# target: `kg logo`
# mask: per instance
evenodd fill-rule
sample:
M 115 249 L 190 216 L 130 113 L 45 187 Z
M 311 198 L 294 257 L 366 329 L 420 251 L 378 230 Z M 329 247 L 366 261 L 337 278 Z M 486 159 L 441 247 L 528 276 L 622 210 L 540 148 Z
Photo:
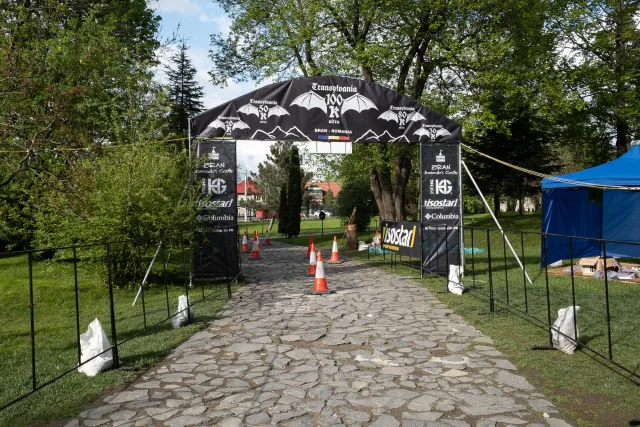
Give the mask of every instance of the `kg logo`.
M 219 195 L 225 193 L 227 188 L 226 182 L 222 179 L 221 178 L 217 178 L 213 179 L 209 178 L 208 180 L 207 178 L 208 183 L 209 193 L 211 194 L 215 194 Z
M 435 185 L 435 194 L 450 194 L 452 191 L 452 185 L 450 181 L 445 179 L 446 180 L 436 180 Z

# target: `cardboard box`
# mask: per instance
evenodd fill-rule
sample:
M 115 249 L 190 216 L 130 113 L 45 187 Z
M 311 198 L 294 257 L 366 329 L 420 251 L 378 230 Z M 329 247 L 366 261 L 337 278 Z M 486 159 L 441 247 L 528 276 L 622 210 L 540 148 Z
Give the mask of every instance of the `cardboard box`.
M 585 276 L 593 276 L 596 271 L 600 271 L 604 270 L 604 258 L 600 257 L 587 257 L 579 260 L 577 264 L 581 266 L 582 274 Z M 617 261 L 613 258 L 607 257 L 606 261 L 607 271 L 618 271 L 619 267 Z

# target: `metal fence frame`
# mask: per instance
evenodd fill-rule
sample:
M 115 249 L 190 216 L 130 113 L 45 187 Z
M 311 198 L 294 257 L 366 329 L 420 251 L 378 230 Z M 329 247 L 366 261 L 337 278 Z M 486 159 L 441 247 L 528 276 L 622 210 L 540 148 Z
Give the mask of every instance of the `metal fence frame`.
M 611 321 L 612 317 L 609 290 L 609 280 L 606 273 L 603 278 L 604 290 L 604 302 L 606 313 L 607 347 L 606 354 L 581 341 L 578 336 L 569 336 L 563 333 L 553 326 L 553 320 L 551 308 L 551 290 L 549 284 L 549 266 L 540 267 L 544 272 L 544 290 L 546 302 L 546 319 L 534 316 L 529 309 L 528 286 L 524 248 L 524 235 L 535 235 L 540 236 L 542 254 L 546 249 L 546 238 L 551 237 L 567 238 L 569 242 L 570 260 L 571 292 L 571 303 L 573 307 L 574 330 L 577 330 L 577 318 L 575 308 L 577 304 L 575 282 L 573 249 L 575 240 L 585 240 L 599 242 L 606 272 L 607 244 L 620 244 L 640 246 L 640 242 L 630 242 L 573 236 L 541 232 L 476 226 L 472 220 L 472 225 L 461 225 L 458 229 L 458 233 L 470 232 L 471 248 L 475 247 L 478 242 L 478 233 L 486 235 L 486 239 L 482 241 L 486 244 L 488 294 L 476 289 L 476 254 L 472 248 L 470 258 L 471 262 L 465 266 L 465 277 L 471 277 L 471 285 L 465 285 L 465 290 L 488 300 L 489 314 L 495 313 L 497 303 L 517 315 L 526 319 L 548 331 L 548 346 L 537 347 L 536 349 L 544 349 L 553 348 L 552 333 L 556 332 L 577 345 L 579 349 L 583 349 L 628 374 L 631 381 L 640 385 L 640 373 L 614 359 L 614 355 L 611 334 Z M 520 235 L 522 270 L 522 280 L 524 296 L 524 310 L 513 305 L 509 295 L 509 274 L 507 266 L 506 234 Z M 491 246 L 490 241 L 492 232 L 502 233 L 503 245 L 502 255 L 504 262 L 504 279 L 494 278 L 495 268 L 492 264 Z M 422 276 L 423 271 L 410 256 L 408 262 L 403 262 L 402 256 L 395 254 L 388 254 L 382 253 L 383 261 L 389 260 L 391 268 L 397 269 L 398 264 L 419 270 Z M 495 296 L 494 283 L 503 280 L 506 292 L 504 300 Z M 449 279 L 445 277 L 444 293 L 449 293 L 447 284 Z M 448 226 L 443 226 L 445 231 L 444 236 L 448 236 Z M 368 251 L 368 260 L 372 252 Z M 422 242 L 425 234 L 421 233 Z M 376 258 L 381 255 L 374 253 Z M 450 251 L 446 246 L 445 251 Z
M 226 281 L 226 298 L 210 298 L 214 294 L 219 293 L 219 289 L 205 295 L 204 282 L 201 283 L 202 295 L 200 299 L 193 301 L 189 298 L 190 280 L 192 272 L 193 258 L 193 245 L 187 250 L 184 243 L 185 239 L 193 242 L 194 233 L 181 233 L 177 234 L 166 235 L 159 241 L 162 247 L 163 269 L 162 275 L 164 284 L 167 310 L 167 317 L 152 325 L 147 325 L 146 307 L 144 295 L 144 287 L 145 279 L 142 275 L 142 258 L 139 246 L 136 245 L 138 282 L 141 289 L 141 299 L 143 322 L 143 329 L 122 340 L 118 340 L 118 335 L 114 302 L 111 257 L 111 248 L 117 244 L 138 244 L 143 241 L 134 239 L 50 248 L 25 250 L 1 253 L 1 257 L 27 256 L 29 290 L 30 320 L 31 374 L 31 390 L 0 406 L 0 411 L 4 410 L 69 374 L 75 371 L 81 366 L 112 350 L 113 360 L 113 369 L 117 369 L 119 365 L 119 349 L 122 345 L 162 324 L 186 310 L 189 324 L 191 321 L 190 308 L 206 300 L 213 301 L 228 300 L 232 297 L 231 280 Z M 72 250 L 73 256 L 73 265 L 76 327 L 77 365 L 52 378 L 47 379 L 44 383 L 38 384 L 36 372 L 36 350 L 35 337 L 33 268 L 34 254 L 49 251 L 59 251 L 62 250 Z M 78 264 L 77 249 L 104 247 L 107 272 L 107 285 L 109 297 L 110 333 L 110 339 L 111 347 L 89 359 L 82 362 L 81 358 L 80 335 L 80 310 L 78 284 Z M 179 239 L 182 262 L 182 274 L 184 281 L 184 288 L 188 301 L 188 307 L 178 312 L 171 314 L 167 277 L 167 268 L 171 252 L 167 257 L 165 241 L 172 239 Z M 237 226 L 232 240 L 236 240 L 234 247 L 229 250 L 238 250 L 236 237 L 237 231 Z M 187 266 L 187 252 L 189 252 L 189 261 Z

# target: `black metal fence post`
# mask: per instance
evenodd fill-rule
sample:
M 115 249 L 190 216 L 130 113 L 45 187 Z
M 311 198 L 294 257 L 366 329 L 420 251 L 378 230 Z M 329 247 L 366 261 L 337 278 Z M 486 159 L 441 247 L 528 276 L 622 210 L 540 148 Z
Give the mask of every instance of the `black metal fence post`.
M 229 300 L 232 296 L 231 281 L 230 277 L 227 281 L 227 296 Z M 238 252 L 238 249 L 237 247 L 235 248 L 236 252 L 236 256 L 239 260 L 240 256 Z M 228 270 L 225 271 L 227 271 L 226 275 L 229 276 L 231 276 L 231 274 L 228 274 Z M 236 233 L 235 232 L 236 230 L 234 229 L 234 235 L 238 234 Z M 226 259 L 226 252 L 225 254 L 225 261 Z M 224 268 L 227 269 L 227 267 Z
M 422 224 L 422 222 L 420 222 L 420 256 L 419 260 L 420 266 L 420 278 L 423 278 L 424 268 L 424 228 Z
M 448 292 L 448 272 L 450 267 L 449 266 L 449 254 L 448 239 L 449 235 L 448 231 L 448 227 L 445 223 L 445 236 L 444 234 L 445 242 L 445 260 L 446 264 L 445 269 L 445 277 L 447 278 L 445 282 L 445 292 Z
M 525 261 L 524 240 L 524 234 L 521 230 L 520 234 L 521 240 L 521 255 L 522 263 L 523 279 L 524 293 L 525 311 L 528 315 L 528 305 L 527 284 L 526 265 Z
M 138 272 L 140 287 L 141 298 L 142 304 L 143 320 L 143 324 L 145 330 L 147 328 L 146 315 L 146 310 L 144 290 L 144 286 L 142 272 L 142 262 L 140 250 L 140 242 L 136 240 L 136 248 L 138 264 Z
M 577 345 L 578 342 L 577 328 L 576 307 L 575 284 L 574 271 L 573 243 L 573 238 L 569 236 L 569 245 L 570 263 L 571 279 L 572 301 L 573 318 L 574 334 L 574 340 Z
M 106 259 L 107 263 L 108 283 L 109 294 L 110 304 L 110 316 L 112 344 L 113 366 L 114 369 L 119 367 L 119 361 L 118 346 L 116 324 L 116 318 L 114 305 L 113 290 L 112 276 L 111 271 L 110 248 L 110 244 L 108 242 L 106 245 Z
M 29 282 L 30 304 L 30 329 L 31 351 L 32 382 L 32 390 L 36 391 L 36 383 L 37 385 L 36 374 L 35 334 L 34 315 L 34 307 L 33 284 L 33 255 L 30 250 L 28 253 L 28 270 Z
M 75 245 L 73 248 L 73 255 L 74 277 L 75 304 L 76 324 L 77 352 L 78 362 L 79 366 L 81 363 L 81 354 L 80 331 L 80 325 L 79 302 L 78 277 L 77 270 L 77 253 Z
M 551 310 L 550 293 L 548 273 L 548 269 L 547 248 L 546 234 L 542 234 L 543 240 L 542 238 L 543 246 L 545 275 L 546 291 L 547 313 L 547 320 L 549 336 L 549 345 L 553 346 L 552 324 L 551 321 Z
M 490 313 L 494 313 L 495 310 L 494 305 L 494 298 L 493 289 L 492 272 L 490 238 L 490 231 L 488 228 L 486 231 L 487 243 L 488 265 L 489 292 L 490 306 Z
M 607 323 L 608 345 L 609 359 L 613 361 L 612 347 L 611 332 L 611 318 L 610 314 L 609 291 L 607 269 L 606 241 L 603 241 L 603 255 L 604 259 L 603 263 L 604 269 L 605 293 L 606 314 L 607 318 Z
M 471 239 L 472 271 L 472 276 L 473 288 L 475 291 L 476 287 L 476 283 L 475 266 L 475 260 L 474 231 L 474 219 L 472 219 L 471 222 Z
M 181 241 L 181 246 L 183 266 L 183 272 L 185 284 L 185 290 L 187 301 L 187 313 L 188 323 L 191 323 L 190 308 L 191 306 L 189 298 L 189 281 L 187 276 L 186 261 L 186 257 L 184 245 L 184 235 L 181 233 L 180 237 Z
M 427 261 L 427 269 L 429 274 L 431 274 L 431 255 L 432 253 L 430 249 L 431 247 L 431 239 L 430 241 L 431 235 L 431 226 L 427 225 L 427 247 L 428 251 L 427 252 L 428 256 Z
M 503 246 L 503 251 L 504 265 L 505 275 L 506 297 L 506 302 L 508 306 L 509 304 L 509 292 L 508 271 L 507 261 L 506 246 L 506 234 L 504 230 L 502 230 Z
M 165 290 L 166 303 L 167 313 L 167 317 L 171 317 L 170 308 L 167 275 L 167 267 L 170 255 L 170 251 L 168 256 L 166 252 L 166 247 L 164 239 L 161 242 L 162 248 L 163 270 L 163 279 Z

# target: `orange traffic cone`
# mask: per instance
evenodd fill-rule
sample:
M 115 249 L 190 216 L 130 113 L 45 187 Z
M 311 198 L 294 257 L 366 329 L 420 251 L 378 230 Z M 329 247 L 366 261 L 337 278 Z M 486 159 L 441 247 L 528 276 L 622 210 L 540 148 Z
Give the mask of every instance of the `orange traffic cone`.
M 245 231 L 244 236 L 248 237 L 247 238 L 247 239 L 249 238 L 248 235 L 248 228 L 245 228 Z
M 376 229 L 376 233 L 374 243 L 376 248 L 380 246 L 381 242 L 381 238 L 379 232 L 380 231 Z
M 310 233 L 309 238 L 308 248 L 306 256 L 308 259 L 310 256 L 310 252 L 313 250 L 311 249 L 313 242 L 313 237 Z
M 245 253 L 249 252 L 248 241 L 248 237 L 246 233 L 243 237 L 241 249 L 241 252 Z
M 257 236 L 257 232 L 254 236 L 253 245 L 252 251 L 249 260 L 259 260 L 261 259 L 259 251 L 259 245 Z
M 317 260 L 315 250 L 315 246 L 312 242 L 312 249 L 310 255 L 310 259 L 307 276 L 314 277 L 315 277 L 317 266 Z
M 317 251 L 317 259 L 316 272 L 314 284 L 314 288 L 312 293 L 315 295 L 320 295 L 326 293 L 334 293 L 328 289 L 325 275 L 321 251 Z
M 331 256 L 329 263 L 335 264 L 337 263 L 341 263 L 339 256 L 337 238 L 337 236 L 334 236 L 334 238 Z
M 257 240 L 258 244 L 258 251 L 260 248 L 259 236 L 257 232 L 257 231 L 254 231 L 254 240 Z
M 270 246 L 271 244 L 268 231 L 267 229 L 266 234 L 264 241 L 264 246 Z

